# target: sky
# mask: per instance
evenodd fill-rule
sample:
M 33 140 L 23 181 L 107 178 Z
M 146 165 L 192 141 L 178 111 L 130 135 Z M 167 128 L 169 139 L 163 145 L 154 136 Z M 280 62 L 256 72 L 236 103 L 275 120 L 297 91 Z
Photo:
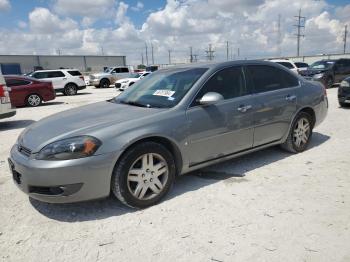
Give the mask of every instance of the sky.
M 215 61 L 222 61 L 227 59 L 227 45 L 230 59 L 260 58 L 296 55 L 296 17 L 300 8 L 304 17 L 302 33 L 304 36 L 301 41 L 301 55 L 309 55 L 331 53 L 339 53 L 343 51 L 343 38 L 345 24 L 350 25 L 350 0 L 344 0 L 219 0 L 123 0 L 0 0 L 0 54 L 44 54 L 83 55 L 126 55 L 127 63 L 133 65 L 140 64 L 143 57 L 146 64 L 146 45 L 148 49 L 148 63 L 152 63 L 151 49 L 153 46 L 154 64 L 169 63 L 169 54 L 172 63 L 189 62 L 190 47 L 201 62 L 206 60 L 206 51 L 211 43 Z M 349 33 L 347 49 L 350 53 L 350 33 Z M 278 24 L 280 15 L 280 31 Z

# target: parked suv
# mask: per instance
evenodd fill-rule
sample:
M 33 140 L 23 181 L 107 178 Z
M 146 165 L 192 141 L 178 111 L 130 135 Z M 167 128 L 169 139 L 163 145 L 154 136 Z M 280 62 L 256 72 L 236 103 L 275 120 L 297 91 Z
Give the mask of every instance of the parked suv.
M 315 62 L 310 65 L 309 69 L 299 73 L 304 77 L 309 80 L 315 80 L 320 82 L 324 84 L 328 88 L 332 87 L 334 84 L 339 83 L 343 80 L 348 76 L 350 76 L 350 59 L 340 59 L 336 60 L 322 60 Z
M 37 79 L 44 80 L 52 82 L 53 87 L 56 93 L 60 92 L 66 95 L 76 95 L 78 90 L 86 89 L 86 86 L 84 78 L 80 71 L 76 69 L 59 69 L 57 70 L 42 70 L 33 72 L 29 76 Z
M 273 60 L 269 60 L 269 61 L 277 63 L 289 69 L 293 72 L 297 74 L 299 73 L 298 68 L 294 62 L 290 60 L 286 59 L 271 59 Z
M 100 73 L 92 74 L 89 76 L 90 80 L 90 85 L 101 88 L 108 88 L 110 85 L 115 84 L 116 81 L 120 79 L 126 78 L 130 75 L 129 74 L 134 72 L 133 67 L 129 66 L 120 66 L 116 67 L 113 67 L 107 68 L 104 72 Z
M 312 137 L 313 128 L 325 119 L 328 108 L 328 102 L 324 86 L 317 82 L 307 81 L 278 64 L 269 62 L 248 60 L 211 64 L 199 64 L 174 67 L 154 72 L 113 99 L 77 108 L 40 120 L 22 132 L 11 151 L 9 162 L 15 183 L 22 191 L 41 201 L 58 203 L 80 201 L 105 197 L 109 196 L 111 192 L 123 203 L 134 207 L 143 208 L 159 202 L 171 188 L 176 175 L 181 175 L 209 165 L 271 146 L 280 145 L 289 152 L 298 153 L 306 150 Z
M 341 107 L 349 106 L 350 104 L 350 77 L 349 77 L 345 79 L 340 83 L 340 85 L 338 89 L 338 100 Z
M 11 117 L 15 115 L 16 114 L 16 110 L 12 108 L 9 92 L 10 88 L 7 87 L 6 84 L 5 80 L 0 70 L 0 119 Z

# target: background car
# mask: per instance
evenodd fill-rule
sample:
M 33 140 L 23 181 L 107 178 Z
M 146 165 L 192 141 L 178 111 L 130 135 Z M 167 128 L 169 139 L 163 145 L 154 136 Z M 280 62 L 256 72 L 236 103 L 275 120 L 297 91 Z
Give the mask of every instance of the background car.
M 0 119 L 11 117 L 15 115 L 16 114 L 16 110 L 12 107 L 9 92 L 10 88 L 7 87 L 6 84 L 5 80 L 0 70 Z
M 340 59 L 336 60 L 321 60 L 315 62 L 309 66 L 308 70 L 301 71 L 300 74 L 309 80 L 313 80 L 318 81 L 324 84 L 328 88 L 332 87 L 334 84 L 339 83 L 347 77 L 350 76 L 350 59 Z
M 42 80 L 46 80 L 52 82 L 53 87 L 56 93 L 59 92 L 69 96 L 72 95 L 76 95 L 78 90 L 86 89 L 86 86 L 84 78 L 80 71 L 76 69 L 59 69 L 57 70 L 44 70 L 36 71 L 29 75 L 31 77 Z
M 151 73 L 152 72 L 139 72 L 141 73 L 137 73 L 131 74 L 126 78 L 119 80 L 115 83 L 115 87 L 121 91 L 123 91 L 134 84 L 136 82 L 137 82 L 143 78 Z
M 277 63 L 289 69 L 293 72 L 297 74 L 299 73 L 298 67 L 297 66 L 293 61 L 286 59 L 271 59 L 273 60 L 269 60 L 269 61 Z
M 349 106 L 350 104 L 350 77 L 349 77 L 345 79 L 340 83 L 340 85 L 338 89 L 338 100 L 341 107 Z
M 307 63 L 303 62 L 296 62 L 294 63 L 297 68 L 298 68 L 298 72 L 303 71 L 308 69 L 309 65 Z
M 11 88 L 10 95 L 12 105 L 17 107 L 26 105 L 31 107 L 35 107 L 40 105 L 43 101 L 45 102 L 50 101 L 55 99 L 56 95 L 51 82 L 45 81 L 40 81 L 36 79 L 28 77 L 22 76 L 14 76 L 8 75 L 4 76 L 7 86 Z
M 134 72 L 134 70 L 132 66 L 118 66 L 116 67 L 112 67 L 108 68 L 103 72 L 94 74 L 90 74 L 89 78 L 90 80 L 90 85 L 94 86 L 98 88 L 107 88 L 112 84 L 121 79 L 126 78 L 129 74 Z

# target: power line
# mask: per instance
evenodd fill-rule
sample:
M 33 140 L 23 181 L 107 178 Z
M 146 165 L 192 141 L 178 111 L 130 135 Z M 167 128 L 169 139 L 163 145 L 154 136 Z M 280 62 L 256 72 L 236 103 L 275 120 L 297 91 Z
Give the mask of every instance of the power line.
M 298 20 L 298 24 L 293 26 L 297 27 L 297 34 L 295 34 L 297 37 L 297 57 L 301 56 L 300 55 L 300 39 L 301 37 L 305 37 L 305 35 L 301 34 L 301 28 L 305 28 L 305 21 L 306 17 L 301 16 L 301 7 L 299 10 L 299 15 L 297 16 L 293 16 L 296 17 Z
M 345 26 L 344 31 L 344 36 L 343 40 L 344 44 L 344 50 L 343 51 L 345 55 L 346 52 L 347 38 L 348 29 L 346 24 Z

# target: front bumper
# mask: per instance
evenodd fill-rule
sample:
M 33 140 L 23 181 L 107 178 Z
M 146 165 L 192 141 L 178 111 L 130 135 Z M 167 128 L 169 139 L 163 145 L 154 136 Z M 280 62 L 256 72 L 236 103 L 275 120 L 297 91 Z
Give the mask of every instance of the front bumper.
M 89 81 L 89 85 L 94 86 L 99 86 L 100 84 L 100 79 L 90 79 Z
M 31 159 L 17 150 L 17 144 L 11 150 L 9 162 L 13 177 L 14 182 L 18 188 L 31 197 L 44 202 L 55 203 L 66 203 L 77 202 L 107 197 L 110 193 L 110 187 L 111 177 L 116 159 L 116 154 L 112 153 L 78 159 L 61 161 L 47 161 Z
M 338 90 L 338 101 L 341 103 L 345 103 L 350 104 L 350 89 L 344 89 L 341 87 L 339 87 Z

